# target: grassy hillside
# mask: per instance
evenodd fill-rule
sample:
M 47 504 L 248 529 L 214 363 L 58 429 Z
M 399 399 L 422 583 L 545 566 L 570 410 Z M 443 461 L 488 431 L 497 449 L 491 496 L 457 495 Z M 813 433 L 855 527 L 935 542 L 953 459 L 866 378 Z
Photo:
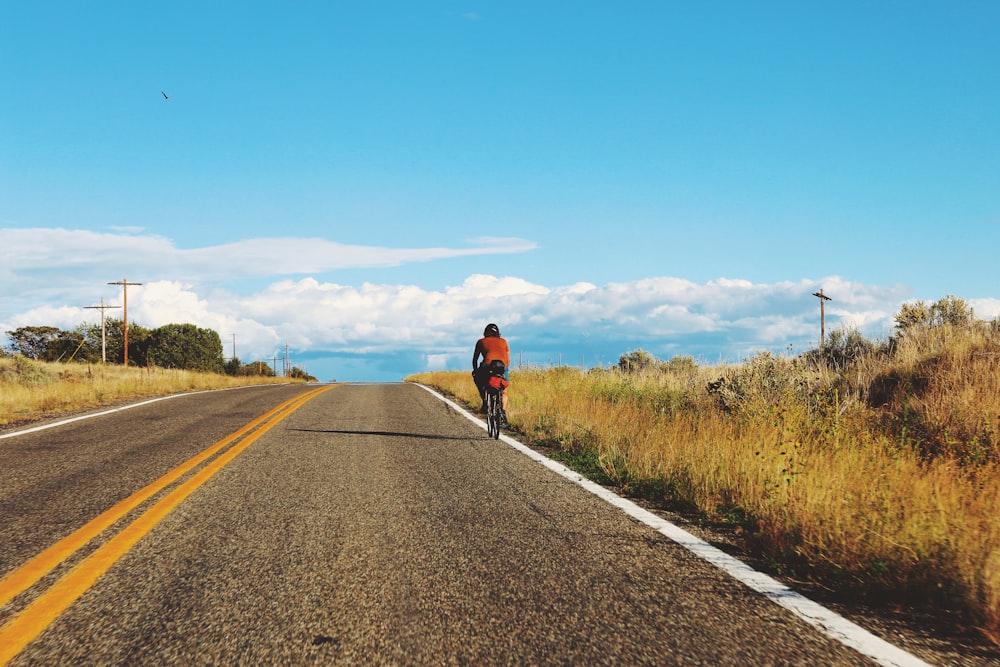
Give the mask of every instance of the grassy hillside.
M 877 345 L 839 335 L 829 349 L 793 360 L 764 353 L 739 365 L 707 368 L 685 363 L 658 363 L 584 372 L 574 368 L 524 369 L 513 372 L 509 420 L 525 441 L 554 448 L 555 456 L 631 493 L 699 513 L 706 520 L 729 523 L 782 574 L 843 594 L 882 602 L 927 605 L 955 610 L 995 640 L 1000 638 L 1000 353 L 1000 337 L 993 326 L 917 326 L 890 341 Z M 435 386 L 473 405 L 479 400 L 467 372 L 421 374 L 407 379 Z
M 67 364 L 32 361 L 20 356 L 0 357 L 0 428 L 88 408 L 98 407 L 135 399 L 166 395 L 179 392 L 240 386 L 255 384 L 289 382 L 287 378 L 251 376 L 233 376 L 169 369 L 126 368 L 118 365 Z

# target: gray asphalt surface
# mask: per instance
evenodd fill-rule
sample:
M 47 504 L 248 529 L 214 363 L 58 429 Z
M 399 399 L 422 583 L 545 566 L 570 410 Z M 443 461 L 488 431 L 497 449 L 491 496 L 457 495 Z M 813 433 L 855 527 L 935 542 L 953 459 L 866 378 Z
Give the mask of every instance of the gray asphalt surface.
M 0 441 L 0 577 L 113 505 L 281 402 L 309 390 L 305 385 L 265 386 L 185 395 L 154 403 Z
M 301 407 L 248 448 L 165 519 L 13 661 L 13 665 L 505 664 L 861 665 L 869 662 L 600 500 L 486 434 L 419 387 L 401 384 L 339 385 Z M 287 386 L 192 396 L 0 442 L 0 572 L 6 572 L 118 500 L 303 388 Z M 1 610 L 0 622 L 31 601 L 31 591 Z

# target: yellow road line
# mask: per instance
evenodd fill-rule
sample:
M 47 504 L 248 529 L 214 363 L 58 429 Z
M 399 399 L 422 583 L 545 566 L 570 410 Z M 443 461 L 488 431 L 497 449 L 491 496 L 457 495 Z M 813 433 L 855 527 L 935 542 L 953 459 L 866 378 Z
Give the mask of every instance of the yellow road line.
M 128 513 L 231 443 L 304 396 L 309 396 L 308 392 L 288 400 L 252 421 L 147 486 L 116 504 L 76 531 L 40 553 L 0 580 L 0 607 L 36 583 L 62 562 Z
M 46 628 L 101 577 L 105 572 L 181 502 L 190 495 L 257 439 L 307 401 L 333 387 L 328 385 L 306 393 L 282 404 L 220 442 L 230 442 L 240 433 L 244 433 L 267 418 L 274 418 L 206 466 L 155 504 L 69 572 L 0 630 L 0 666 L 5 665 Z M 194 458 L 202 460 L 209 455 L 203 453 Z M 219 450 L 219 445 L 215 445 L 206 452 Z M 173 477 L 179 468 L 165 476 Z M 48 551 L 57 552 L 56 545 Z

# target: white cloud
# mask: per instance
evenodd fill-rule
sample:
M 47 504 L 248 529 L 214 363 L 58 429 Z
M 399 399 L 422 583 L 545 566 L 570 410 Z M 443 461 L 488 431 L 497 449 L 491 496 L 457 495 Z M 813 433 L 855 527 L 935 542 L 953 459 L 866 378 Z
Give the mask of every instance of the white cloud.
M 343 244 L 320 238 L 302 238 L 282 237 L 249 239 L 221 245 L 190 249 L 177 248 L 170 239 L 159 235 L 130 233 L 120 230 L 109 232 L 55 228 L 0 228 L 0 262 L 6 279 L 23 283 L 28 281 L 27 275 L 41 267 L 50 272 L 73 270 L 81 278 L 97 273 L 105 277 L 110 267 L 119 274 L 141 274 L 149 279 L 176 279 L 179 275 L 195 282 L 287 275 L 311 274 L 351 268 L 385 267 L 457 257 L 527 252 L 537 246 L 523 239 L 490 237 L 471 240 L 468 248 L 397 248 Z
M 443 370 L 447 368 L 451 357 L 447 354 L 430 354 L 426 356 L 426 366 L 427 370 Z
M 336 267 L 392 265 L 460 255 L 521 252 L 534 246 L 518 239 L 477 239 L 467 248 L 398 249 L 342 245 L 321 239 L 258 239 L 192 250 L 178 249 L 165 237 L 140 233 L 0 229 L 0 267 L 7 288 L 0 296 L 0 332 L 31 324 L 73 328 L 83 322 L 99 322 L 100 313 L 83 307 L 94 304 L 94 283 L 104 286 L 108 305 L 120 305 L 121 288 L 106 285 L 117 273 L 128 275 L 119 258 L 134 256 L 145 282 L 128 289 L 129 321 L 151 328 L 170 323 L 191 323 L 218 331 L 228 355 L 235 335 L 237 354 L 244 359 L 269 359 L 286 345 L 304 355 L 358 355 L 384 359 L 406 356 L 406 363 L 430 368 L 467 366 L 472 343 L 487 322 L 497 322 L 514 347 L 537 362 L 549 357 L 586 358 L 612 364 L 620 354 L 640 346 L 657 355 L 688 354 L 714 359 L 733 359 L 756 349 L 808 349 L 819 341 L 819 304 L 813 293 L 821 289 L 833 299 L 825 303 L 827 332 L 839 326 L 856 327 L 869 336 L 885 336 L 900 305 L 909 296 L 903 288 L 860 284 L 835 276 L 767 284 L 725 277 L 699 283 L 676 277 L 652 277 L 623 283 L 543 285 L 515 276 L 470 275 L 461 282 L 435 290 L 407 284 L 337 284 L 319 276 Z M 253 292 L 236 294 L 219 283 L 238 273 L 272 278 Z M 981 318 L 1000 314 L 1000 300 L 980 300 L 970 303 Z M 185 266 L 185 281 L 176 280 L 176 266 Z M 121 317 L 121 311 L 111 310 L 108 317 Z M 308 273 L 296 279 L 279 276 Z
M 905 296 L 900 289 L 852 283 L 835 277 L 821 280 L 756 285 L 742 280 L 718 279 L 702 284 L 675 278 L 653 278 L 601 286 L 582 284 L 546 287 L 515 277 L 479 275 L 437 291 L 410 285 L 341 285 L 310 278 L 279 280 L 248 296 L 171 281 L 155 281 L 129 289 L 129 320 L 151 328 L 170 323 L 191 323 L 220 332 L 227 355 L 235 339 L 238 356 L 245 360 L 270 359 L 286 345 L 300 355 L 415 355 L 426 369 L 467 366 L 471 345 L 488 321 L 498 322 L 513 348 L 542 363 L 548 355 L 579 359 L 580 353 L 612 364 L 620 354 L 640 346 L 660 356 L 691 354 L 732 359 L 756 349 L 782 349 L 791 344 L 802 350 L 816 344 L 819 332 L 818 302 L 812 294 L 821 282 L 833 299 L 827 309 L 827 331 L 843 325 L 872 330 L 876 336 L 886 331 Z M 72 328 L 83 321 L 97 321 L 96 313 L 79 308 L 53 305 L 31 309 L 2 323 L 9 328 L 31 324 Z M 423 369 L 401 369 L 400 374 Z
M 972 299 L 968 301 L 968 305 L 972 308 L 977 318 L 982 319 L 994 319 L 1000 316 L 1000 299 L 990 298 L 981 298 L 979 299 Z
M 93 319 L 86 315 L 86 311 L 81 308 L 66 306 L 42 305 L 24 312 L 12 315 L 5 321 L 1 323 L 4 331 L 26 326 L 54 326 L 66 329 L 74 328 L 85 319 Z M 95 321 L 100 321 L 98 316 Z

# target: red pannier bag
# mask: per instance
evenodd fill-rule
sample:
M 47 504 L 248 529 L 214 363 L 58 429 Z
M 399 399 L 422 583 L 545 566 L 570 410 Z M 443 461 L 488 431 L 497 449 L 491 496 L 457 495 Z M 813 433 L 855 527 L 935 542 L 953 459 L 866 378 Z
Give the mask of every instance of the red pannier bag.
M 488 384 L 491 388 L 498 389 L 504 389 L 509 385 L 509 381 L 508 381 L 502 377 L 496 376 L 491 376 L 489 379 Z

